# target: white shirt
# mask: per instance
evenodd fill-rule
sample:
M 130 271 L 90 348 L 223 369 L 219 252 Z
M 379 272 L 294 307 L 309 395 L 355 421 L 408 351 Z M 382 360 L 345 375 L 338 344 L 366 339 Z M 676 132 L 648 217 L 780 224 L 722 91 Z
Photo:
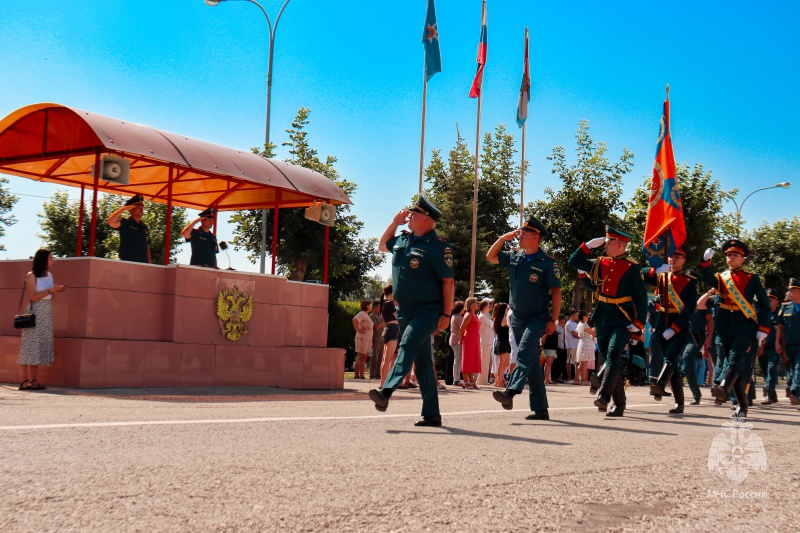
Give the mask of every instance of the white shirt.
M 492 346 L 494 338 L 493 323 L 489 314 L 484 313 L 479 315 L 480 327 L 480 335 L 481 345 L 488 346 Z
M 570 349 L 577 349 L 579 341 L 579 338 L 575 338 L 571 333 L 576 331 L 579 323 L 568 320 L 566 324 L 566 333 L 565 333 L 567 348 Z

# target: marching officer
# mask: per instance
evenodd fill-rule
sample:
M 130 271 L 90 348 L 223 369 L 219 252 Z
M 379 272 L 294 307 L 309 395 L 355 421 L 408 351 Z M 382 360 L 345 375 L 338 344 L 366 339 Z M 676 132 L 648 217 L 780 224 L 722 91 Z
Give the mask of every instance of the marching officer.
M 438 330 L 446 330 L 450 321 L 454 292 L 453 252 L 450 245 L 436 234 L 435 227 L 442 214 L 435 205 L 420 195 L 412 208 L 399 211 L 380 238 L 379 247 L 382 252 L 392 252 L 392 276 L 400 333 L 397 358 L 382 388 L 369 390 L 369 396 L 378 411 L 386 411 L 391 395 L 404 379 L 414 364 L 423 401 L 421 416 L 424 417 L 414 425 L 440 427 L 442 423 L 439 408 L 436 377 L 434 373 L 431 335 Z M 409 230 L 395 236 L 397 227 L 407 223 Z
M 706 249 L 701 266 L 701 274 L 704 282 L 717 289 L 721 299 L 715 318 L 716 343 L 720 360 L 724 365 L 722 372 L 722 378 L 715 391 L 716 403 L 721 404 L 725 402 L 732 389 L 737 401 L 736 413 L 746 417 L 748 403 L 746 387 L 752 370 L 753 350 L 753 338 L 757 336 L 757 343 L 761 344 L 770 331 L 768 297 L 757 274 L 744 271 L 742 266 L 749 253 L 748 245 L 737 239 L 729 239 L 722 246 L 729 269 L 721 273 L 712 273 L 711 268 L 711 260 L 715 252 L 712 248 Z M 755 300 L 760 303 L 757 310 L 754 304 Z
M 647 304 L 647 292 L 640 268 L 625 257 L 625 250 L 631 239 L 630 235 L 606 225 L 606 237 L 599 237 L 582 244 L 569 258 L 568 264 L 574 268 L 585 271 L 595 291 L 596 306 L 591 317 L 596 326 L 599 349 L 606 359 L 606 367 L 595 404 L 600 411 L 608 411 L 606 417 L 622 417 L 626 404 L 624 378 L 620 376 L 623 352 L 631 334 L 643 330 Z M 596 259 L 589 259 L 593 249 L 605 245 L 606 256 Z M 608 405 L 613 400 L 613 405 L 609 410 Z
M 198 214 L 198 218 L 188 223 L 182 231 L 182 235 L 191 245 L 191 252 L 190 265 L 210 267 L 217 268 L 217 261 L 216 256 L 219 252 L 216 235 L 211 230 L 214 224 L 215 210 L 210 207 Z M 193 227 L 199 222 L 200 228 Z
M 757 355 L 759 358 L 759 362 L 765 382 L 766 400 L 761 402 L 763 406 L 778 402 L 776 387 L 778 379 L 778 367 L 780 356 L 776 349 L 776 343 L 777 337 L 780 299 L 780 295 L 777 290 L 771 288 L 766 290 L 770 305 L 770 309 L 769 324 L 772 329 L 761 346 L 758 347 Z
M 513 409 L 513 396 L 522 393 L 527 379 L 530 389 L 529 403 L 532 413 L 525 418 L 531 420 L 549 420 L 548 405 L 543 373 L 539 361 L 538 343 L 543 333 L 550 335 L 555 331 L 561 306 L 561 276 L 558 262 L 540 249 L 541 239 L 548 237 L 548 230 L 532 215 L 520 228 L 499 237 L 486 253 L 487 260 L 508 270 L 510 281 L 510 306 L 513 311 L 510 325 L 519 348 L 516 365 L 505 391 L 495 391 L 492 396 L 507 410 Z M 503 244 L 519 236 L 520 251 L 502 251 Z
M 655 401 L 661 401 L 667 383 L 670 383 L 675 401 L 675 407 L 668 412 L 674 414 L 684 413 L 684 402 L 683 379 L 685 375 L 693 386 L 693 395 L 697 386 L 694 374 L 694 358 L 686 363 L 681 361 L 687 345 L 693 341 L 691 334 L 691 319 L 696 309 L 698 296 L 698 275 L 694 272 L 683 268 L 686 261 L 686 252 L 681 248 L 677 248 L 668 258 L 668 263 L 658 269 L 651 267 L 642 270 L 645 281 L 655 287 L 655 312 L 651 325 L 654 329 L 651 339 L 651 351 L 659 355 L 663 362 L 657 381 L 650 386 Z
M 800 396 L 800 279 L 790 278 L 788 292 L 790 301 L 781 305 L 778 320 L 778 330 L 776 344 L 776 349 L 778 353 L 783 355 L 784 360 L 787 364 L 787 393 L 792 405 L 798 405 Z

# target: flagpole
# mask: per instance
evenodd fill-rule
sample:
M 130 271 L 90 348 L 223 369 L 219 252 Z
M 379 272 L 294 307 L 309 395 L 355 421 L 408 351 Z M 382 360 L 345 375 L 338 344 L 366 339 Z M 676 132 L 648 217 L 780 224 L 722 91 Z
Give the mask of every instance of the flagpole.
M 527 120 L 522 127 L 522 137 L 521 141 L 522 145 L 521 150 L 521 164 L 520 168 L 521 180 L 520 207 L 520 226 L 524 225 L 524 193 L 525 171 L 525 156 L 526 136 L 526 132 Z
M 424 64 L 423 73 L 423 82 L 422 105 L 422 121 L 421 130 L 420 153 L 419 180 L 419 186 L 418 191 L 419 195 L 422 195 L 423 189 L 424 158 L 424 150 L 426 122 L 426 102 L 427 80 L 427 75 L 425 66 Z
M 480 141 L 481 131 L 480 129 L 483 86 L 478 95 L 478 104 L 476 134 L 475 165 L 474 174 L 473 207 L 472 241 L 471 254 L 470 287 L 469 297 L 474 297 L 475 275 L 476 253 L 477 221 L 478 189 L 479 164 L 480 158 Z

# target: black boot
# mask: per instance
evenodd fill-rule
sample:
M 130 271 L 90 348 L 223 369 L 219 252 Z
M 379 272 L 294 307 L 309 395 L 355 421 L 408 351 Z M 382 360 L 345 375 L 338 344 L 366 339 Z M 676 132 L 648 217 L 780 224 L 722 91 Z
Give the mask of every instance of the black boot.
M 622 417 L 626 406 L 625 381 L 625 377 L 621 374 L 618 378 L 615 384 L 612 392 L 613 402 L 606 415 L 608 417 Z
M 674 373 L 673 364 L 665 363 L 656 382 L 651 384 L 651 393 L 656 401 L 660 401 L 665 394 L 664 389 Z
M 592 374 L 589 376 L 590 386 L 590 394 L 595 395 L 600 387 L 602 377 L 605 372 L 606 368 L 607 368 L 605 362 L 597 372 Z
M 748 410 L 747 384 L 741 380 L 737 380 L 733 385 L 732 388 L 737 401 L 737 406 L 735 410 L 736 415 L 740 417 L 746 417 Z
M 728 399 L 730 391 L 733 385 L 737 380 L 738 376 L 738 370 L 734 368 L 728 368 L 724 374 L 715 392 L 716 402 L 720 405 L 724 404 Z M 743 399 L 745 406 L 747 401 L 746 397 L 739 400 L 741 404 Z
M 621 379 L 619 370 L 607 368 L 604 374 L 594 405 L 597 406 L 600 411 L 606 411 L 608 405 L 611 401 L 612 395 L 617 381 Z
M 677 374 L 672 375 L 670 382 L 675 401 L 675 407 L 668 412 L 671 414 L 680 414 L 684 413 L 684 398 L 683 377 Z

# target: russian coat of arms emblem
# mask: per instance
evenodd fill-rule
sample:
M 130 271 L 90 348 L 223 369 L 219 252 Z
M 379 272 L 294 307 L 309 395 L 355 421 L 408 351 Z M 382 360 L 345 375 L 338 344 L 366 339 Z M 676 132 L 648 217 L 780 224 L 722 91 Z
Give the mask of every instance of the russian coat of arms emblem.
M 252 317 L 253 313 L 253 299 L 252 294 L 240 290 L 238 286 L 234 284 L 231 288 L 222 289 L 219 293 L 217 299 L 217 315 L 220 322 L 221 334 L 231 341 L 238 341 L 242 336 L 247 334 L 249 330 L 247 323 Z

